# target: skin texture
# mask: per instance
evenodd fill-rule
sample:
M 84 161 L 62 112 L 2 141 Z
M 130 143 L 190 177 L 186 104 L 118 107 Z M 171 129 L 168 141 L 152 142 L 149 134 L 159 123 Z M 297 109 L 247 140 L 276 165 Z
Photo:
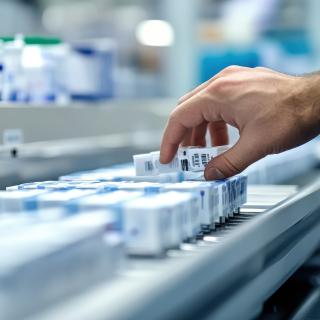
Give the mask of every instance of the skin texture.
M 179 146 L 205 146 L 205 134 L 208 129 L 214 146 L 228 144 L 227 123 L 239 130 L 240 138 L 232 148 L 223 154 L 211 160 L 205 169 L 205 176 L 207 180 L 221 179 L 232 176 L 242 171 L 251 164 L 269 154 L 275 154 L 298 146 L 310 140 L 319 134 L 320 128 L 320 76 L 316 74 L 305 76 L 292 76 L 284 74 L 262 67 L 253 68 L 230 66 L 213 77 L 181 98 L 177 106 L 170 115 L 162 138 L 160 157 L 161 163 L 167 163 L 171 161 Z

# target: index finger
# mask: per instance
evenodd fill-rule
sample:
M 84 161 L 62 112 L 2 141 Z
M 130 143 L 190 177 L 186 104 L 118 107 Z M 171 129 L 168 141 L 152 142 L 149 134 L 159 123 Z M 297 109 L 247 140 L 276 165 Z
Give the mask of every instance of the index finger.
M 170 117 L 168 121 L 164 132 L 160 149 L 160 162 L 166 164 L 164 163 L 169 163 L 173 158 L 176 153 L 180 143 L 183 139 L 188 130 L 188 128 L 187 128 L 174 118 Z
M 221 120 L 218 112 L 204 112 L 210 108 L 214 107 L 211 100 L 207 95 L 197 94 L 180 105 L 174 110 L 169 119 L 163 135 L 160 151 L 160 163 L 169 163 L 173 158 L 188 129 L 194 128 L 205 122 L 210 120 L 205 118 L 204 114 L 210 114 L 213 119 L 209 121 L 216 121 Z

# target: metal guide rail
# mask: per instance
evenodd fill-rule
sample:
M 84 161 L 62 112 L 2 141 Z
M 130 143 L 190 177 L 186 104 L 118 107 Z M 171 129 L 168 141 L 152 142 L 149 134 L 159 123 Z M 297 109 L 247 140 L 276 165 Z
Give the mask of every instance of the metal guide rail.
M 190 243 L 182 243 L 179 249 L 167 250 L 165 257 L 159 258 L 132 258 L 112 282 L 100 284 L 84 293 L 64 301 L 29 318 L 38 320 L 65 319 L 233 319 L 235 316 L 240 319 L 249 319 L 255 317 L 260 312 L 263 302 L 312 254 L 319 244 L 320 220 L 319 212 L 320 204 L 320 183 L 314 182 L 300 189 L 295 186 L 283 185 L 270 185 L 248 186 L 248 202 L 224 225 Z

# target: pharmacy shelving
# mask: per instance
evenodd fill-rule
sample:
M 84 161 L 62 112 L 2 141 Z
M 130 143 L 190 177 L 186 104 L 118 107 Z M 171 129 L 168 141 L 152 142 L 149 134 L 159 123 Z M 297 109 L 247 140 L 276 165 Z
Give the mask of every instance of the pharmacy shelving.
M 64 106 L 48 105 L 31 106 L 27 105 L 0 105 L 0 138 L 3 142 L 0 146 L 0 188 L 13 184 L 29 181 L 51 179 L 75 170 L 85 170 L 131 160 L 132 154 L 158 149 L 163 128 L 166 122 L 168 115 L 176 103 L 171 100 L 132 100 L 128 101 L 113 101 L 96 104 L 72 104 Z M 8 131 L 12 137 L 8 139 Z

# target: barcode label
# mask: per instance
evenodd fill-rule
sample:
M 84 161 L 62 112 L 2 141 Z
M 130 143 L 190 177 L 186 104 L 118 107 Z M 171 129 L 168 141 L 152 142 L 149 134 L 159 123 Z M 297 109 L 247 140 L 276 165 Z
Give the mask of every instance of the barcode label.
M 203 166 L 206 166 L 208 164 L 209 160 L 209 156 L 206 154 L 201 154 L 201 162 Z
M 205 167 L 208 163 L 210 160 L 210 156 L 208 154 L 204 154 L 196 153 L 192 155 L 191 159 L 193 167 L 199 167 L 197 168 Z
M 192 163 L 193 167 L 199 167 L 200 165 L 200 159 L 199 154 L 194 154 L 192 157 Z
M 188 160 L 186 159 L 184 159 L 180 161 L 181 165 L 182 172 L 183 171 L 189 171 L 189 167 Z
M 151 172 L 155 169 L 154 168 L 152 161 L 147 161 L 144 163 L 145 169 L 145 171 L 147 172 Z
M 179 162 L 178 158 L 174 158 L 172 161 L 172 162 L 169 163 L 169 167 L 172 169 L 178 169 L 179 167 Z

